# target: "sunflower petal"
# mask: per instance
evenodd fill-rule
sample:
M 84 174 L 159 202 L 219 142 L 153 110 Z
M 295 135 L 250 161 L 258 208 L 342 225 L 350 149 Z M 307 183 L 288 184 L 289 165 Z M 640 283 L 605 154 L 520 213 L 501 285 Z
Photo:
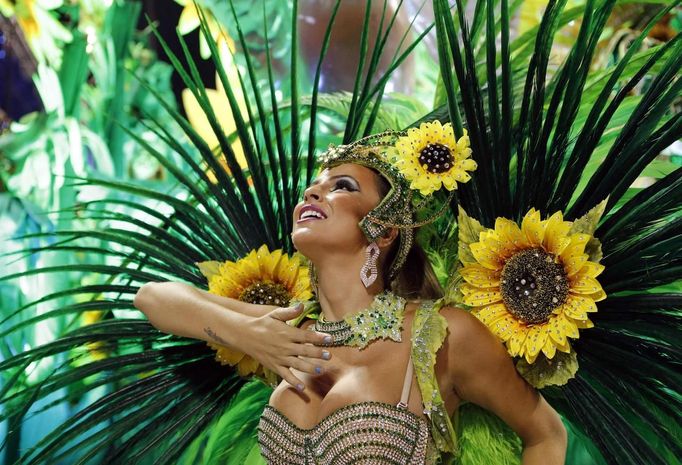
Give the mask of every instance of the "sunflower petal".
M 587 320 L 587 311 L 596 311 L 596 306 L 591 299 L 581 296 L 569 295 L 566 302 L 561 307 L 562 312 L 569 317 L 575 320 Z
M 575 324 L 577 328 L 582 329 L 587 329 L 592 328 L 594 327 L 594 323 L 588 318 L 584 320 L 579 320 L 575 321 Z
M 493 270 L 477 264 L 469 264 L 460 270 L 460 272 L 465 281 L 474 286 L 480 288 L 489 288 L 499 286 L 500 282 L 500 271 Z
M 571 241 L 567 234 L 568 234 L 572 223 L 564 221 L 561 211 L 557 211 L 547 220 L 544 238 L 543 239 L 543 246 L 546 251 L 555 255 L 561 254 L 565 248 L 569 245 Z
M 547 340 L 548 335 L 544 325 L 537 325 L 530 328 L 528 332 L 527 337 L 524 343 L 526 359 L 529 363 L 533 363 L 535 359 Z
M 578 274 L 573 276 L 570 280 L 570 290 L 572 293 L 583 294 L 593 294 L 597 293 L 602 289 L 600 283 L 596 279 L 586 275 L 582 274 Z
M 591 236 L 586 234 L 578 233 L 570 236 L 571 242 L 562 252 L 560 256 L 567 274 L 571 276 L 579 271 L 588 260 L 588 256 L 584 252 L 585 247 Z
M 588 261 L 583 266 L 579 271 L 579 274 L 584 274 L 593 278 L 595 278 L 604 271 L 605 267 L 599 263 Z
M 442 126 L 441 131 L 441 137 L 439 142 L 451 148 L 456 146 L 456 141 L 453 127 L 452 127 L 451 123 L 447 123 Z
M 523 355 L 524 342 L 525 342 L 528 332 L 525 326 L 518 325 L 514 330 L 511 337 L 508 342 L 508 347 L 510 352 L 512 356 Z
M 522 230 L 531 246 L 541 246 L 544 238 L 545 222 L 542 222 L 540 218 L 540 212 L 532 208 L 525 216 L 522 221 Z
M 528 242 L 524 234 L 516 223 L 506 218 L 498 217 L 495 223 L 495 231 L 499 238 L 501 243 L 505 244 L 505 259 L 520 249 L 528 247 Z
M 502 267 L 502 263 L 500 263 L 500 258 L 486 243 L 479 242 L 470 244 L 470 249 L 473 255 L 476 259 L 478 263 L 487 268 L 493 270 L 500 270 Z
M 597 292 L 588 296 L 590 298 L 595 302 L 601 301 L 605 299 L 606 297 L 606 293 L 602 290 L 604 289 L 599 289 L 601 290 Z
M 442 182 L 446 189 L 450 191 L 457 189 L 457 183 L 458 179 L 454 179 L 456 178 L 451 175 L 447 175 L 449 176 L 443 176 L 442 178 Z
M 495 321 L 489 326 L 492 332 L 502 341 L 507 342 L 510 338 L 519 325 L 517 320 L 510 315 L 507 315 Z
M 222 364 L 226 364 L 235 365 L 241 361 L 245 357 L 244 353 L 234 350 L 218 344 L 208 343 L 211 348 L 216 351 L 216 359 Z
M 567 344 L 566 333 L 562 323 L 563 319 L 559 316 L 555 316 L 551 317 L 547 324 L 550 338 L 558 345 L 556 346 Z
M 570 344 L 567 339 L 567 341 L 563 344 L 556 344 L 556 346 L 557 350 L 558 350 L 565 353 L 569 353 L 571 352 L 571 348 Z
M 244 377 L 256 372 L 259 366 L 259 362 L 249 356 L 245 356 L 237 365 L 237 370 L 239 375 Z
M 575 323 L 570 319 L 559 316 L 564 333 L 568 337 L 575 338 L 579 338 L 579 332 L 577 327 Z
M 457 142 L 457 148 L 458 152 L 462 152 L 468 149 L 469 149 L 470 145 L 470 140 L 468 136 L 468 133 L 466 129 L 463 129 L 463 136 L 458 139 Z
M 475 160 L 468 158 L 459 161 L 457 164 L 458 167 L 463 170 L 470 171 L 476 170 L 478 166 Z
M 458 166 L 451 172 L 456 180 L 457 181 L 461 183 L 465 183 L 469 181 L 472 177 L 465 171 Z
M 553 340 L 549 337 L 548 337 L 542 349 L 542 351 L 547 358 L 550 359 L 554 357 L 556 353 L 556 345 L 555 345 Z
M 492 325 L 498 320 L 506 315 L 509 315 L 506 308 L 504 304 L 500 303 L 496 303 L 482 308 L 481 309 L 477 309 L 472 312 L 477 318 L 485 324 L 490 327 Z
M 473 306 L 480 306 L 487 305 L 498 302 L 502 300 L 502 296 L 499 290 L 500 289 L 493 288 L 489 289 L 476 289 L 464 295 L 464 299 L 463 300 L 466 305 Z M 462 286 L 463 289 L 466 286 Z
M 539 351 L 536 353 L 532 353 L 527 350 L 525 353 L 525 360 L 526 360 L 528 364 L 533 364 L 535 361 L 539 353 Z

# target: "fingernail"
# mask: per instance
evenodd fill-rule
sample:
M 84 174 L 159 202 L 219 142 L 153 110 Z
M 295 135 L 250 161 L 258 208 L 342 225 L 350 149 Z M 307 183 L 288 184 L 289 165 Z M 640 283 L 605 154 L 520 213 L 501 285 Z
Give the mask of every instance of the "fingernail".
M 304 385 L 299 383 L 299 384 L 296 385 L 296 387 L 299 391 L 303 391 L 304 389 Z
M 325 344 L 329 344 L 332 343 L 332 337 L 329 335 L 328 335 L 324 337 L 324 342 Z
M 318 374 L 319 374 L 323 371 L 322 370 L 320 366 L 316 366 L 315 368 L 315 372 Z
M 322 355 L 323 359 L 328 360 L 330 359 L 330 353 L 328 351 L 324 350 L 322 353 Z

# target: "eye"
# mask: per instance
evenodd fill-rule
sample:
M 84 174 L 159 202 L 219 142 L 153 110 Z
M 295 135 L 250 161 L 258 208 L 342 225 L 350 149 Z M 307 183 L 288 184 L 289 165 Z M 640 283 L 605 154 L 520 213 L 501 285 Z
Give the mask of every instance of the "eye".
M 359 189 L 356 189 L 354 184 L 349 180 L 344 178 L 340 178 L 342 179 L 337 180 L 332 190 L 343 189 L 347 190 L 348 191 L 356 191 Z

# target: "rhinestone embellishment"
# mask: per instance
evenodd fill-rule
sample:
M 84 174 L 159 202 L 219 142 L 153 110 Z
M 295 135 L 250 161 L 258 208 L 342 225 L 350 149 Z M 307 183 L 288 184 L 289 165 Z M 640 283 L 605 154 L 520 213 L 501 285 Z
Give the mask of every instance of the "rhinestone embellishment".
M 374 300 L 368 308 L 347 316 L 343 320 L 328 322 L 324 320 L 322 314 L 312 327 L 315 331 L 327 333 L 332 336 L 332 342 L 325 345 L 332 346 L 339 346 L 343 345 L 363 348 L 373 341 L 380 338 L 384 339 L 388 338 L 397 342 L 401 342 L 402 325 L 406 300 L 388 291 L 376 295 Z

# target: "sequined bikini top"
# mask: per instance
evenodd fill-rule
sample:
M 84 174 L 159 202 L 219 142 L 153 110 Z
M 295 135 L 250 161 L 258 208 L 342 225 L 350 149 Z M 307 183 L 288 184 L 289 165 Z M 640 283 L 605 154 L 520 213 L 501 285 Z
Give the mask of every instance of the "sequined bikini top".
M 400 401 L 397 405 L 376 401 L 368 401 L 349 404 L 334 411 L 309 430 L 295 425 L 283 414 L 273 406 L 266 406 L 258 426 L 258 440 L 263 456 L 269 465 L 352 464 L 378 465 L 401 464 L 430 465 L 436 463 L 439 453 L 430 435 L 430 422 L 407 409 L 414 367 L 410 356 Z
M 443 344 L 447 330 L 447 320 L 439 313 L 444 301 L 440 299 L 423 301 L 416 310 L 411 329 L 411 353 L 400 403 L 396 405 L 370 401 L 351 404 L 333 412 L 310 429 L 299 428 L 273 406 L 266 406 L 258 427 L 258 441 L 264 458 L 271 464 L 388 464 L 433 464 L 442 453 L 458 454 L 456 434 L 441 396 L 435 373 L 436 353 Z M 406 409 L 413 372 L 416 376 L 427 420 Z

